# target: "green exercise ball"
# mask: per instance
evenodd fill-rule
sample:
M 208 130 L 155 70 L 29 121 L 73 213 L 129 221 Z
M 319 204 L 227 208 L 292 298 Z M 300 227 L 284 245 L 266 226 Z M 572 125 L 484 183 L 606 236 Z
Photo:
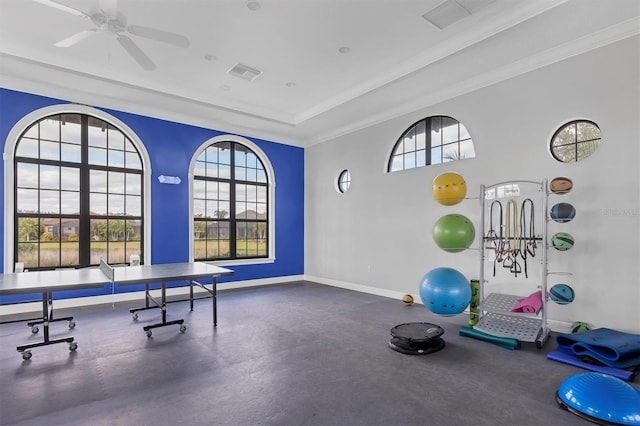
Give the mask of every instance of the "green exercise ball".
M 457 214 L 449 214 L 440 218 L 435 224 L 433 228 L 433 236 L 434 240 L 439 247 L 445 251 L 454 253 L 462 251 L 468 248 L 472 243 L 475 237 L 475 229 L 471 221 L 463 215 Z

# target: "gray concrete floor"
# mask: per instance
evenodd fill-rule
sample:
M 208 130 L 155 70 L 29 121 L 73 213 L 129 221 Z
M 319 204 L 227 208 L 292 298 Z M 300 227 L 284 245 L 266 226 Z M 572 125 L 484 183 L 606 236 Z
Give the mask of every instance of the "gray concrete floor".
M 219 327 L 212 328 L 210 300 L 199 300 L 193 313 L 184 302 L 169 304 L 169 318 L 185 318 L 188 329 L 181 334 L 176 325 L 158 329 L 148 339 L 141 326 L 158 321 L 159 310 L 141 311 L 138 322 L 133 321 L 125 306 L 106 306 L 73 310 L 78 325 L 71 332 L 63 322 L 52 325 L 52 338 L 74 334 L 79 350 L 71 353 L 64 344 L 34 349 L 32 359 L 24 362 L 14 347 L 42 337 L 31 333 L 24 323 L 0 325 L 0 425 L 8 425 L 359 425 L 584 425 L 588 422 L 557 407 L 554 393 L 565 378 L 584 370 L 547 360 L 545 354 L 556 347 L 553 338 L 539 351 L 532 343 L 513 351 L 458 335 L 459 326 L 467 322 L 467 316 L 437 317 L 418 304 L 407 308 L 401 301 L 305 282 L 300 282 L 219 293 Z M 391 327 L 408 322 L 431 322 L 444 328 L 445 349 L 425 356 L 403 355 L 388 348 Z

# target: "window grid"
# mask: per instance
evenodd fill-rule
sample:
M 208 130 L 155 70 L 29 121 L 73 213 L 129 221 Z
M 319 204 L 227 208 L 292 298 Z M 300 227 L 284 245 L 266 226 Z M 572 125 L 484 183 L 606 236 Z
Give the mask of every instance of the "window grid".
M 204 260 L 263 258 L 268 256 L 268 185 L 266 171 L 261 161 L 251 149 L 237 142 L 217 142 L 206 148 L 196 160 L 194 172 L 193 193 L 194 245 L 194 260 Z
M 139 254 L 143 258 L 142 233 L 143 225 L 142 210 L 142 163 L 140 155 L 129 139 L 120 131 L 102 120 L 82 114 L 60 114 L 43 118 L 28 128 L 19 139 L 15 149 L 15 234 L 14 258 L 32 270 L 66 267 L 84 267 L 99 264 L 100 257 L 111 263 L 125 263 L 131 254 Z M 90 148 L 101 145 L 106 147 L 102 157 L 105 161 L 91 161 Z M 109 163 L 109 157 L 122 158 L 122 162 Z M 113 149 L 107 145 L 111 139 Z M 105 136 L 95 137 L 103 132 Z
M 388 165 L 388 172 L 404 170 L 468 158 L 475 158 L 475 153 L 472 139 L 464 125 L 451 117 L 443 116 L 432 116 L 416 122 L 405 131 L 395 144 Z
M 601 141 L 601 135 L 599 127 L 593 121 L 583 120 L 575 120 L 564 125 L 556 131 L 551 140 L 550 148 L 552 156 L 558 161 L 563 162 L 575 162 L 583 160 L 589 157 L 598 148 Z

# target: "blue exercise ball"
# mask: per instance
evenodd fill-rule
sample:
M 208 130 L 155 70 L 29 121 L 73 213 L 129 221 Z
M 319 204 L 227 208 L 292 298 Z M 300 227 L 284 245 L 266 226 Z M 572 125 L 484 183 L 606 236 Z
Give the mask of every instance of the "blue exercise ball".
M 443 316 L 452 316 L 457 315 L 463 312 L 469 304 L 471 299 L 471 287 L 469 282 L 463 274 L 453 268 L 441 267 L 429 271 L 422 279 L 420 283 L 420 295 L 423 305 L 429 310 L 435 314 Z

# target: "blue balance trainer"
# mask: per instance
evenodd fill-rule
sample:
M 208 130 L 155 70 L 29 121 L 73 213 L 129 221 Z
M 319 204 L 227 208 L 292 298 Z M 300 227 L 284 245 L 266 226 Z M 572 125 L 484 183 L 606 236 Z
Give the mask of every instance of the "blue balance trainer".
M 640 391 L 628 383 L 618 378 L 606 374 L 595 372 L 578 373 L 569 377 L 561 384 L 557 392 L 556 399 L 560 406 L 574 414 L 594 423 L 602 425 L 640 425 Z

